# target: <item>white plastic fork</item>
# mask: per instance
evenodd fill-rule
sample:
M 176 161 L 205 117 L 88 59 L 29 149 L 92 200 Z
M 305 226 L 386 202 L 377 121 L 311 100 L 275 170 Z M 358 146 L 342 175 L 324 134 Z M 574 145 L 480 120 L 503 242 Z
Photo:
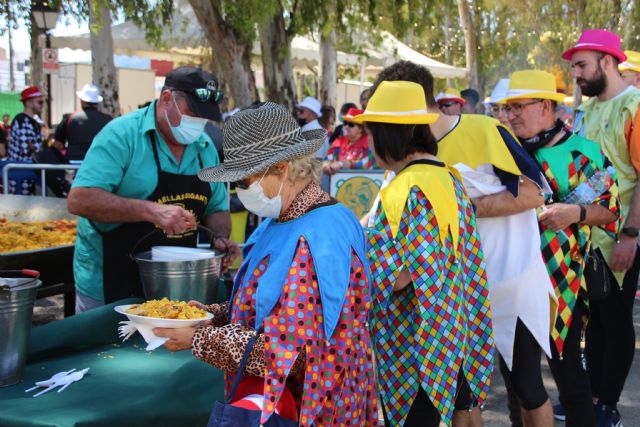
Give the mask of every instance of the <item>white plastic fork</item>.
M 30 389 L 25 390 L 25 392 L 30 392 L 38 388 L 43 387 L 48 387 L 52 384 L 57 380 L 59 380 L 65 377 L 76 370 L 75 368 L 74 368 L 70 370 L 57 373 L 47 380 L 41 381 L 36 382 L 34 387 L 28 388 Z
M 48 387 L 44 390 L 41 391 L 32 396 L 35 398 L 50 391 L 56 387 L 63 386 L 62 389 L 66 388 L 66 386 L 83 378 L 84 374 L 90 369 L 86 368 L 80 371 L 75 372 L 60 378 L 55 381 Z

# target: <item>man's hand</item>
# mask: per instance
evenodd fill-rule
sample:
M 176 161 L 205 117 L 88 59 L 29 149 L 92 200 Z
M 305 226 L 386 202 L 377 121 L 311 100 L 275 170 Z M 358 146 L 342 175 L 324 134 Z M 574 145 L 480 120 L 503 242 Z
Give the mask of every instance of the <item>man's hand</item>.
M 167 350 L 174 351 L 179 351 L 188 349 L 192 347 L 193 337 L 195 333 L 196 327 L 188 327 L 184 328 L 179 328 L 175 329 L 165 328 L 154 328 L 153 333 L 159 337 L 168 337 L 169 339 L 164 345 Z
M 187 231 L 195 229 L 197 226 L 195 219 L 192 214 L 180 206 L 174 205 L 166 205 L 156 203 L 152 209 L 152 223 L 163 230 L 168 235 L 177 235 L 182 234 Z
M 216 238 L 213 243 L 213 248 L 217 250 L 226 254 L 222 261 L 222 273 L 226 272 L 237 257 L 241 256 L 241 251 L 237 243 L 234 242 L 225 238 Z
M 539 217 L 540 223 L 546 228 L 557 232 L 567 227 L 571 224 L 579 222 L 580 216 L 580 206 L 575 204 L 555 203 L 544 207 L 542 212 Z
M 614 246 L 609 267 L 614 271 L 619 272 L 627 270 L 632 267 L 638 246 L 638 239 L 634 237 L 630 237 L 625 235 L 620 235 L 618 243 Z

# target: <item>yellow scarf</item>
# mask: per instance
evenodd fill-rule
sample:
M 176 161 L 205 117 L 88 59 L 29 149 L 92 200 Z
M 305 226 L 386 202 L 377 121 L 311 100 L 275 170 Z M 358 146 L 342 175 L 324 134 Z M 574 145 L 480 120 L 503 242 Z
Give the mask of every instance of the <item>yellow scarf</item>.
M 385 188 L 380 191 L 380 198 L 382 206 L 388 220 L 392 235 L 395 239 L 398 232 L 403 211 L 404 211 L 411 188 L 418 187 L 428 199 L 434 211 L 438 224 L 440 244 L 444 244 L 445 238 L 450 234 L 458 256 L 459 223 L 458 214 L 458 204 L 454 184 L 449 172 L 461 179 L 457 170 L 451 168 L 419 164 L 414 164 L 401 171 Z

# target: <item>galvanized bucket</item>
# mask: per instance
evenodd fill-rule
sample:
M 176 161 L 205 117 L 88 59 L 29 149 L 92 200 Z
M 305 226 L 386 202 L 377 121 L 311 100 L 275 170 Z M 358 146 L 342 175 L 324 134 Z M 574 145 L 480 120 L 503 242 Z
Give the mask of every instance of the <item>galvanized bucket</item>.
M 37 272 L 35 277 L 23 278 L 25 277 L 11 278 L 0 277 L 0 388 L 18 383 L 22 378 L 26 361 L 28 342 L 31 329 L 32 318 L 37 289 L 42 283 L 38 278 Z M 0 272 L 0 276 L 5 276 L 4 272 Z
M 223 254 L 218 253 L 212 258 L 189 261 L 153 261 L 150 250 L 133 256 L 138 265 L 140 275 L 146 299 L 158 299 L 164 297 L 174 300 L 184 301 L 195 300 L 205 303 L 213 303 L 216 299 L 218 288 L 218 283 L 221 271 Z

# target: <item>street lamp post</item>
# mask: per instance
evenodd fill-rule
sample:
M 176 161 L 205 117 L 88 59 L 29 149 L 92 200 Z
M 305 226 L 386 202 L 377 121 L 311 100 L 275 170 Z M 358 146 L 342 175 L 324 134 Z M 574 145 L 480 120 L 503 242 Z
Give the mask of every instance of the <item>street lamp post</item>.
M 50 0 L 33 0 L 31 8 L 31 12 L 37 27 L 44 31 L 46 40 L 46 49 L 51 48 L 50 30 L 56 27 L 55 26 L 59 15 L 58 7 L 53 4 L 54 2 Z M 52 124 L 51 121 L 51 73 L 47 73 L 47 123 L 50 128 Z

